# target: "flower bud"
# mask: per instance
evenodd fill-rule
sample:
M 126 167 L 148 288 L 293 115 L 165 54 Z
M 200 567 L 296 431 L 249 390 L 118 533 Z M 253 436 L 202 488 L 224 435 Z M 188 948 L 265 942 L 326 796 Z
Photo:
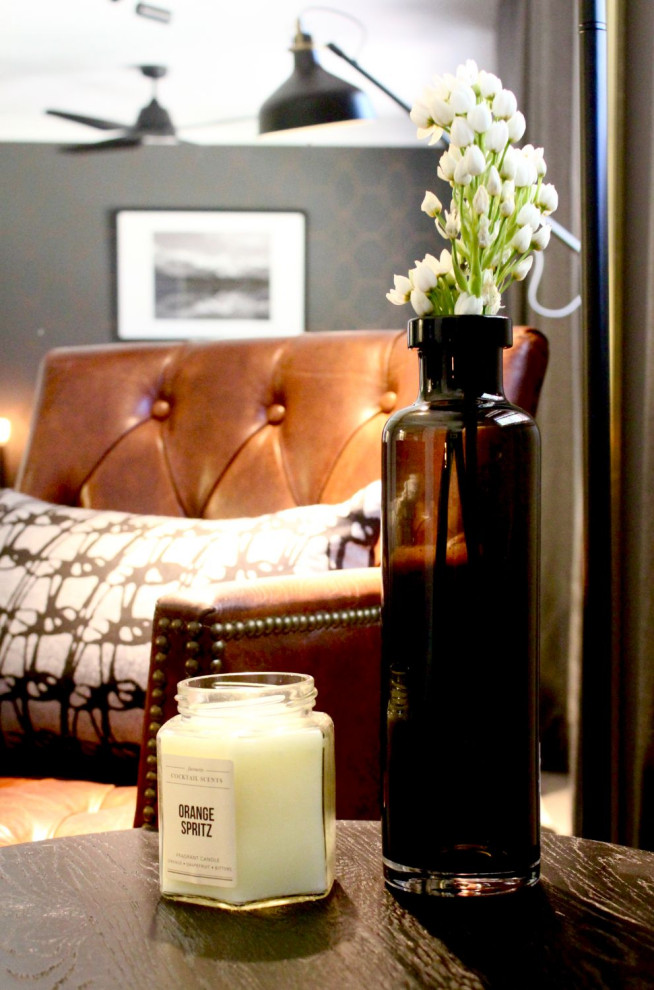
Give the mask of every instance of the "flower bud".
M 515 179 L 518 161 L 518 153 L 512 147 L 508 147 L 504 155 L 500 171 L 502 178 L 511 180 Z
M 467 120 L 464 117 L 458 116 L 453 121 L 450 131 L 450 135 L 452 143 L 460 148 L 470 146 L 474 141 L 474 132 Z
M 533 263 L 533 254 L 528 257 L 523 259 L 517 263 L 511 274 L 514 281 L 521 281 L 525 279 L 531 268 Z
M 468 86 L 474 87 L 477 83 L 479 72 L 476 61 L 472 59 L 467 59 L 464 64 L 459 65 L 456 72 L 456 80 L 462 82 Z
M 452 108 L 456 114 L 467 114 L 476 104 L 476 97 L 473 89 L 469 86 L 457 80 L 451 94 L 450 101 Z
M 549 243 L 552 227 L 546 223 L 538 229 L 534 234 L 532 238 L 532 247 L 536 250 L 544 250 Z
M 454 118 L 454 111 L 451 105 L 441 98 L 434 97 L 429 104 L 431 115 L 436 124 L 442 127 L 448 127 L 452 122 Z
M 490 206 L 490 198 L 487 190 L 485 186 L 481 184 L 475 193 L 472 202 L 472 207 L 478 215 L 487 214 Z
M 441 274 L 449 274 L 453 269 L 452 257 L 450 251 L 446 249 L 443 249 L 440 254 L 439 263 L 441 271 Z
M 543 211 L 546 215 L 555 211 L 558 205 L 558 194 L 554 185 L 550 183 L 542 185 L 538 191 L 537 198 L 537 203 L 542 207 Z
M 529 249 L 531 242 L 532 236 L 534 232 L 531 226 L 528 224 L 518 229 L 511 242 L 511 245 L 517 253 L 522 254 Z
M 497 76 L 484 70 L 480 70 L 478 78 L 478 83 L 481 95 L 486 99 L 493 97 L 502 90 L 502 82 Z
M 497 168 L 493 165 L 490 169 L 486 185 L 488 190 L 489 195 L 494 196 L 500 195 L 502 188 L 502 182 Z
M 455 156 L 451 147 L 449 148 L 451 149 L 444 152 L 439 161 L 437 172 L 438 176 L 446 181 L 450 182 L 453 180 L 456 167 L 460 157 Z
M 467 118 L 468 122 L 475 132 L 479 134 L 485 133 L 489 128 L 493 122 L 490 108 L 484 103 L 480 103 L 467 113 Z
M 515 96 L 511 90 L 503 89 L 496 94 L 493 100 L 492 109 L 495 116 L 499 118 L 508 120 L 517 112 L 517 101 Z
M 442 203 L 433 192 L 427 191 L 421 205 L 421 210 L 431 217 L 435 217 L 442 212 Z
M 525 203 L 516 216 L 516 221 L 519 226 L 523 226 L 528 224 L 532 227 L 534 231 L 538 229 L 542 221 L 541 212 L 533 203 Z
M 487 315 L 495 315 L 501 307 L 501 296 L 497 287 L 494 276 L 492 271 L 487 269 L 483 272 L 482 285 L 482 299 L 484 310 Z
M 411 284 L 409 278 L 402 276 L 394 275 L 394 288 L 386 294 L 386 298 L 395 305 L 404 305 L 409 299 L 411 288 Z
M 457 164 L 456 168 L 455 168 L 453 180 L 455 184 L 464 186 L 469 185 L 472 180 L 472 175 L 468 172 L 465 158 L 462 158 Z
M 411 109 L 409 115 L 411 120 L 418 128 L 425 129 L 429 126 L 430 120 L 430 112 L 428 107 L 424 103 L 416 102 Z
M 493 238 L 490 230 L 489 219 L 487 215 L 482 215 L 480 218 L 478 233 L 478 242 L 480 247 L 484 248 L 488 247 L 492 244 Z
M 452 211 L 446 211 L 446 215 L 445 234 L 448 239 L 455 239 L 458 235 L 460 231 L 460 223 L 458 215 L 455 209 L 450 210 Z
M 413 288 L 410 297 L 411 304 L 418 317 L 424 317 L 429 315 L 433 312 L 433 307 L 431 302 L 425 293 L 418 289 Z
M 482 315 L 483 311 L 483 303 L 481 298 L 473 296 L 467 293 L 461 293 L 455 304 L 455 315 Z
M 464 156 L 464 159 L 468 173 L 473 176 L 481 175 L 485 171 L 486 165 L 486 159 L 484 154 L 480 147 L 474 144 L 468 147 Z
M 537 179 L 536 170 L 534 165 L 528 158 L 521 154 L 518 154 L 516 160 L 516 170 L 514 178 L 516 188 L 523 188 L 536 183 Z
M 526 128 L 526 121 L 524 115 L 518 110 L 508 121 L 508 129 L 509 139 L 513 142 L 519 141 L 524 135 Z
M 512 196 L 506 196 L 502 201 L 500 207 L 500 213 L 502 217 L 507 218 L 512 216 L 515 210 L 515 202 Z
M 501 153 L 507 145 L 509 139 L 508 126 L 504 120 L 493 121 L 485 136 L 486 147 L 491 151 L 497 153 Z
M 417 263 L 415 268 L 411 273 L 411 280 L 413 288 L 425 293 L 436 286 L 437 282 L 437 277 L 429 261 L 426 258 L 422 261 Z

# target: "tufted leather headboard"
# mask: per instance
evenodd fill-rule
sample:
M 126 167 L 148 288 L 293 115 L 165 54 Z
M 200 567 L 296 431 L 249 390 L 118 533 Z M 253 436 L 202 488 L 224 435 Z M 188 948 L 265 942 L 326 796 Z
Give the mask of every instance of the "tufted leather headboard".
M 122 344 L 56 349 L 48 353 L 41 367 L 30 437 L 16 483 L 19 490 L 53 503 L 177 516 L 224 518 L 255 515 L 304 504 L 340 502 L 380 475 L 380 432 L 390 412 L 414 401 L 417 393 L 417 357 L 407 347 L 404 331 L 343 331 L 270 339 L 160 344 Z M 509 398 L 534 412 L 543 374 L 520 386 L 520 394 L 512 394 L 512 379 L 528 348 L 542 351 L 544 374 L 548 343 L 535 329 L 514 328 L 514 348 L 504 353 L 505 383 Z

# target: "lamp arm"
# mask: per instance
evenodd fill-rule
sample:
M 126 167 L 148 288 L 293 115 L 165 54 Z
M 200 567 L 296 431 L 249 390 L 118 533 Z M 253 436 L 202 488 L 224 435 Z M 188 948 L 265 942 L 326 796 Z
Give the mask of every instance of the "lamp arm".
M 326 44 L 326 48 L 345 61 L 352 67 L 372 83 L 405 111 L 409 114 L 412 108 L 393 93 L 380 82 L 359 65 L 356 60 L 345 54 L 336 44 L 330 42 Z

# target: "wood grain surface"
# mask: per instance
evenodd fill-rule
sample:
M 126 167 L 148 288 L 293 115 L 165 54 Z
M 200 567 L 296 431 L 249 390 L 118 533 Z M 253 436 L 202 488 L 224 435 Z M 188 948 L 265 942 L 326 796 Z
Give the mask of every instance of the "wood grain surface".
M 162 900 L 158 891 L 157 834 L 134 830 L 30 843 L 0 849 L 0 990 L 112 990 L 226 988 L 293 990 L 353 989 L 408 990 L 425 987 L 472 990 L 483 988 L 638 988 L 654 987 L 654 853 L 554 835 L 543 836 L 543 880 L 537 888 L 519 894 L 481 899 L 406 901 L 387 892 L 382 881 L 379 827 L 375 822 L 338 822 L 337 881 L 330 897 L 322 902 L 249 912 L 231 912 Z

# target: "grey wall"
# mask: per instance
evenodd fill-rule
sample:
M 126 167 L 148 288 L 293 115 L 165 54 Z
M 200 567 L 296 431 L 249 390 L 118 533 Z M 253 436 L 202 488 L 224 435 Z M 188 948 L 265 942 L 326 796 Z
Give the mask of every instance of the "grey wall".
M 227 147 L 162 147 L 101 154 L 65 155 L 50 145 L 0 144 L 0 184 L 3 191 L 3 222 L 0 240 L 0 414 L 11 417 L 15 431 L 8 452 L 10 478 L 14 474 L 25 439 L 38 365 L 44 353 L 52 347 L 115 341 L 113 216 L 120 208 L 284 209 L 305 211 L 307 222 L 307 329 L 311 331 L 353 328 L 402 328 L 411 314 L 409 308 L 395 308 L 384 299 L 394 272 L 405 273 L 414 260 L 442 248 L 431 222 L 419 209 L 425 189 L 437 189 L 436 170 L 438 154 L 434 149 L 374 149 Z

